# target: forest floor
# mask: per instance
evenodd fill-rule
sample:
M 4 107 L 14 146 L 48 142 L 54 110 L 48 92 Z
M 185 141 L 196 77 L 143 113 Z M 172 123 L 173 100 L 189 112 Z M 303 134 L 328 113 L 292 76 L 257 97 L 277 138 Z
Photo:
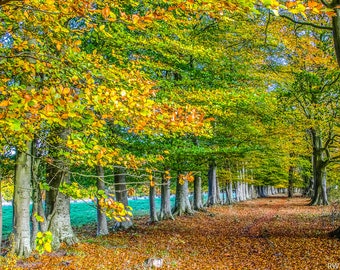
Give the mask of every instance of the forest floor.
M 80 243 L 71 247 L 63 247 L 59 250 L 42 256 L 33 256 L 28 259 L 17 262 L 17 269 L 147 269 L 144 263 L 148 258 L 158 258 L 163 260 L 163 269 L 307 269 L 340 269 L 340 240 L 327 237 L 327 232 L 331 231 L 340 225 L 340 214 L 334 215 L 334 206 L 321 207 L 307 206 L 308 201 L 304 198 L 269 197 L 240 203 L 230 206 L 217 206 L 191 216 L 185 216 L 179 217 L 174 221 L 169 220 L 150 225 L 147 218 L 141 218 L 135 221 L 135 227 L 129 231 L 112 233 L 108 236 L 102 237 L 95 237 L 95 226 L 85 226 L 78 230 Z

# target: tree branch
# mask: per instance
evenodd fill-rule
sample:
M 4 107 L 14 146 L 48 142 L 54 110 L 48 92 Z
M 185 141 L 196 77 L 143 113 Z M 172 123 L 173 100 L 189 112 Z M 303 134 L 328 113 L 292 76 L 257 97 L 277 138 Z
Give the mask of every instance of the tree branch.
M 332 31 L 333 29 L 332 27 L 328 26 L 318 25 L 313 23 L 301 21 L 296 20 L 286 15 L 282 15 L 282 14 L 279 16 L 287 19 L 294 23 L 302 25 L 310 26 L 314 28 L 326 30 L 328 30 Z
M 332 7 L 331 6 L 331 3 L 329 3 L 325 0 L 321 0 L 322 4 L 328 8 Z
M 0 6 L 2 6 L 10 2 L 16 2 L 14 1 L 18 2 L 21 2 L 21 0 L 0 0 Z

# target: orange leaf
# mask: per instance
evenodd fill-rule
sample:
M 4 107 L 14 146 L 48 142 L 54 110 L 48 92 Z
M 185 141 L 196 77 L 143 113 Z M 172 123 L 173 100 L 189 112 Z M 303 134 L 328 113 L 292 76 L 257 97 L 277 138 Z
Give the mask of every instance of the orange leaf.
M 101 14 L 102 12 L 102 16 L 106 19 L 109 17 L 110 13 L 110 9 L 108 5 L 106 5 L 104 9 L 103 7 Z
M 318 6 L 318 3 L 314 1 L 309 1 L 308 3 L 308 7 L 312 9 Z
M 4 100 L 0 102 L 0 107 L 7 107 L 9 105 L 9 101 L 8 100 Z
M 295 6 L 296 4 L 296 2 L 287 2 L 286 5 L 287 8 L 290 8 Z

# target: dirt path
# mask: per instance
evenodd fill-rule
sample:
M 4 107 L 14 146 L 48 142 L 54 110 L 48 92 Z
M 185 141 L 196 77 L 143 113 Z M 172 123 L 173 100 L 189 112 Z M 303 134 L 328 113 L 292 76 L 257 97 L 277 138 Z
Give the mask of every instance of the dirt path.
M 146 225 L 148 219 L 141 219 L 136 222 L 136 228 L 128 232 L 119 232 L 106 237 L 96 238 L 92 236 L 96 229 L 90 227 L 82 229 L 82 243 L 74 247 L 64 249 L 58 252 L 50 254 L 38 259 L 32 258 L 20 265 L 32 269 L 144 269 L 143 262 L 148 258 L 154 257 L 163 259 L 163 269 L 303 269 L 340 269 L 340 240 L 330 239 L 326 236 L 327 232 L 340 225 L 340 221 L 333 223 L 328 215 L 331 207 L 313 207 L 307 206 L 307 201 L 302 198 L 289 199 L 281 197 L 273 197 L 241 203 L 233 206 L 221 206 L 209 209 L 208 213 L 198 213 L 193 216 L 178 217 L 175 221 L 166 221 L 150 226 Z

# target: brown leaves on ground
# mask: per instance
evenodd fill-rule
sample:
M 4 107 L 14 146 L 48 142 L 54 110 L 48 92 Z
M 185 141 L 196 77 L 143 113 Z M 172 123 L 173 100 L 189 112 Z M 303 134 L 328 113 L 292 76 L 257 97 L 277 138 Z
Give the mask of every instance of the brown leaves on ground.
M 37 259 L 33 257 L 21 262 L 20 267 L 34 269 L 146 269 L 143 263 L 147 258 L 163 258 L 163 269 L 328 269 L 332 267 L 340 266 L 340 240 L 328 238 L 327 233 L 340 225 L 340 221 L 330 218 L 331 207 L 319 207 L 307 206 L 308 201 L 303 198 L 288 199 L 283 197 L 275 197 L 244 202 L 233 206 L 221 206 L 212 208 L 206 213 L 197 213 L 193 216 L 180 217 L 173 221 L 163 221 L 154 225 L 147 225 L 147 218 L 136 220 L 136 227 L 129 231 L 113 233 L 105 237 L 93 237 L 96 228 L 91 229 L 92 236 L 88 236 L 90 227 L 81 229 L 81 243 L 72 247 L 65 247 L 60 251 L 45 255 Z

